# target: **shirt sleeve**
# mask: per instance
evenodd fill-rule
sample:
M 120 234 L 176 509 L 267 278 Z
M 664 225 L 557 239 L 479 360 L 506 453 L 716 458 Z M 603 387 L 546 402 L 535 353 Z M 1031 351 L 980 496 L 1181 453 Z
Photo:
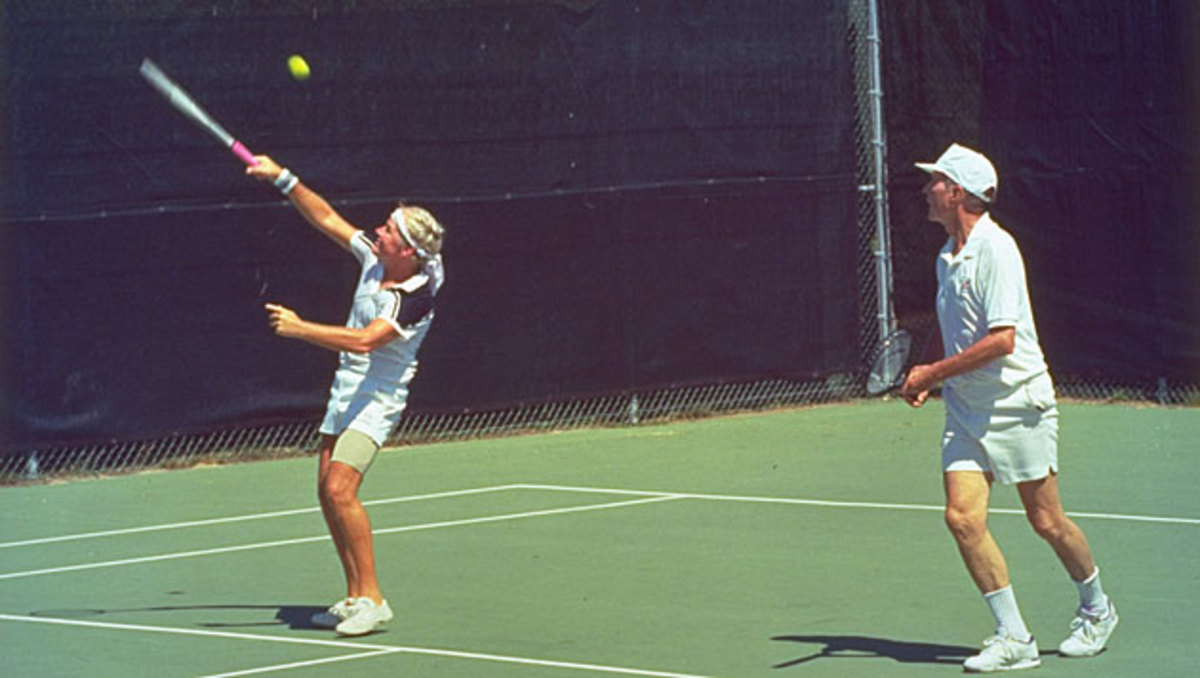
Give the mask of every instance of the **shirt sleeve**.
M 406 293 L 398 289 L 383 290 L 376 295 L 378 316 L 386 321 L 404 338 L 411 338 L 416 332 L 420 324 L 431 317 L 433 309 L 433 297 L 430 285 L 426 284 L 416 290 Z
M 402 294 L 397 290 L 383 290 L 375 294 L 377 317 L 388 322 L 402 338 L 407 339 L 411 337 L 413 333 L 411 328 L 406 329 L 400 324 L 398 317 L 402 302 Z
M 375 254 L 371 251 L 372 245 L 370 240 L 363 231 L 359 230 L 350 239 L 350 251 L 361 264 L 367 264 L 369 259 L 373 258 Z
M 984 313 L 988 330 L 1004 327 L 1015 327 L 1021 315 L 1025 297 L 1025 271 L 1020 253 L 1014 240 L 999 240 L 991 247 L 985 249 L 981 254 L 977 270 L 977 287 L 980 293 Z

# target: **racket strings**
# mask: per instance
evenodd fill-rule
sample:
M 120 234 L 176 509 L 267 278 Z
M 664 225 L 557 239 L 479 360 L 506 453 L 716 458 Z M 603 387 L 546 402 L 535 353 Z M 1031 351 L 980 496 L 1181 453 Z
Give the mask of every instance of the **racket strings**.
M 911 339 L 907 333 L 891 335 L 884 341 L 877 351 L 868 373 L 866 388 L 869 394 L 876 395 L 883 393 L 899 386 L 904 374 L 911 348 Z

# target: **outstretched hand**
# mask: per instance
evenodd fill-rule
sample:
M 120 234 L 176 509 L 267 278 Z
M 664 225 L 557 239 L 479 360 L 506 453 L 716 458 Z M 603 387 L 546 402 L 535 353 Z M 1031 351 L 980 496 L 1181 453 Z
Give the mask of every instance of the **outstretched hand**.
M 269 323 L 277 335 L 287 337 L 295 336 L 295 332 L 302 320 L 295 311 L 281 305 L 268 303 L 264 307 L 268 313 L 269 317 Z

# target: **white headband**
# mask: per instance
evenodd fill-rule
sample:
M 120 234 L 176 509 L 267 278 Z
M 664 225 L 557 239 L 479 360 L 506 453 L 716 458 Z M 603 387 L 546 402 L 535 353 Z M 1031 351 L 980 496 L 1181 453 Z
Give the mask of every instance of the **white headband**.
M 397 208 L 391 215 L 391 217 L 398 227 L 400 233 L 407 244 L 413 248 L 421 259 L 430 259 L 434 256 L 428 252 L 417 243 L 410 232 L 404 215 L 403 208 Z

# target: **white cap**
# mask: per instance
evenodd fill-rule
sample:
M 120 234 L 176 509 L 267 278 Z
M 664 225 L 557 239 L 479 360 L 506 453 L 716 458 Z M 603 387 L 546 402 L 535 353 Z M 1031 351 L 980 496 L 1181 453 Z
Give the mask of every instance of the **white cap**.
M 985 156 L 978 152 L 954 143 L 933 163 L 915 163 L 916 167 L 930 173 L 937 172 L 942 173 L 968 192 L 989 203 L 994 200 L 998 189 L 998 177 L 992 164 Z

